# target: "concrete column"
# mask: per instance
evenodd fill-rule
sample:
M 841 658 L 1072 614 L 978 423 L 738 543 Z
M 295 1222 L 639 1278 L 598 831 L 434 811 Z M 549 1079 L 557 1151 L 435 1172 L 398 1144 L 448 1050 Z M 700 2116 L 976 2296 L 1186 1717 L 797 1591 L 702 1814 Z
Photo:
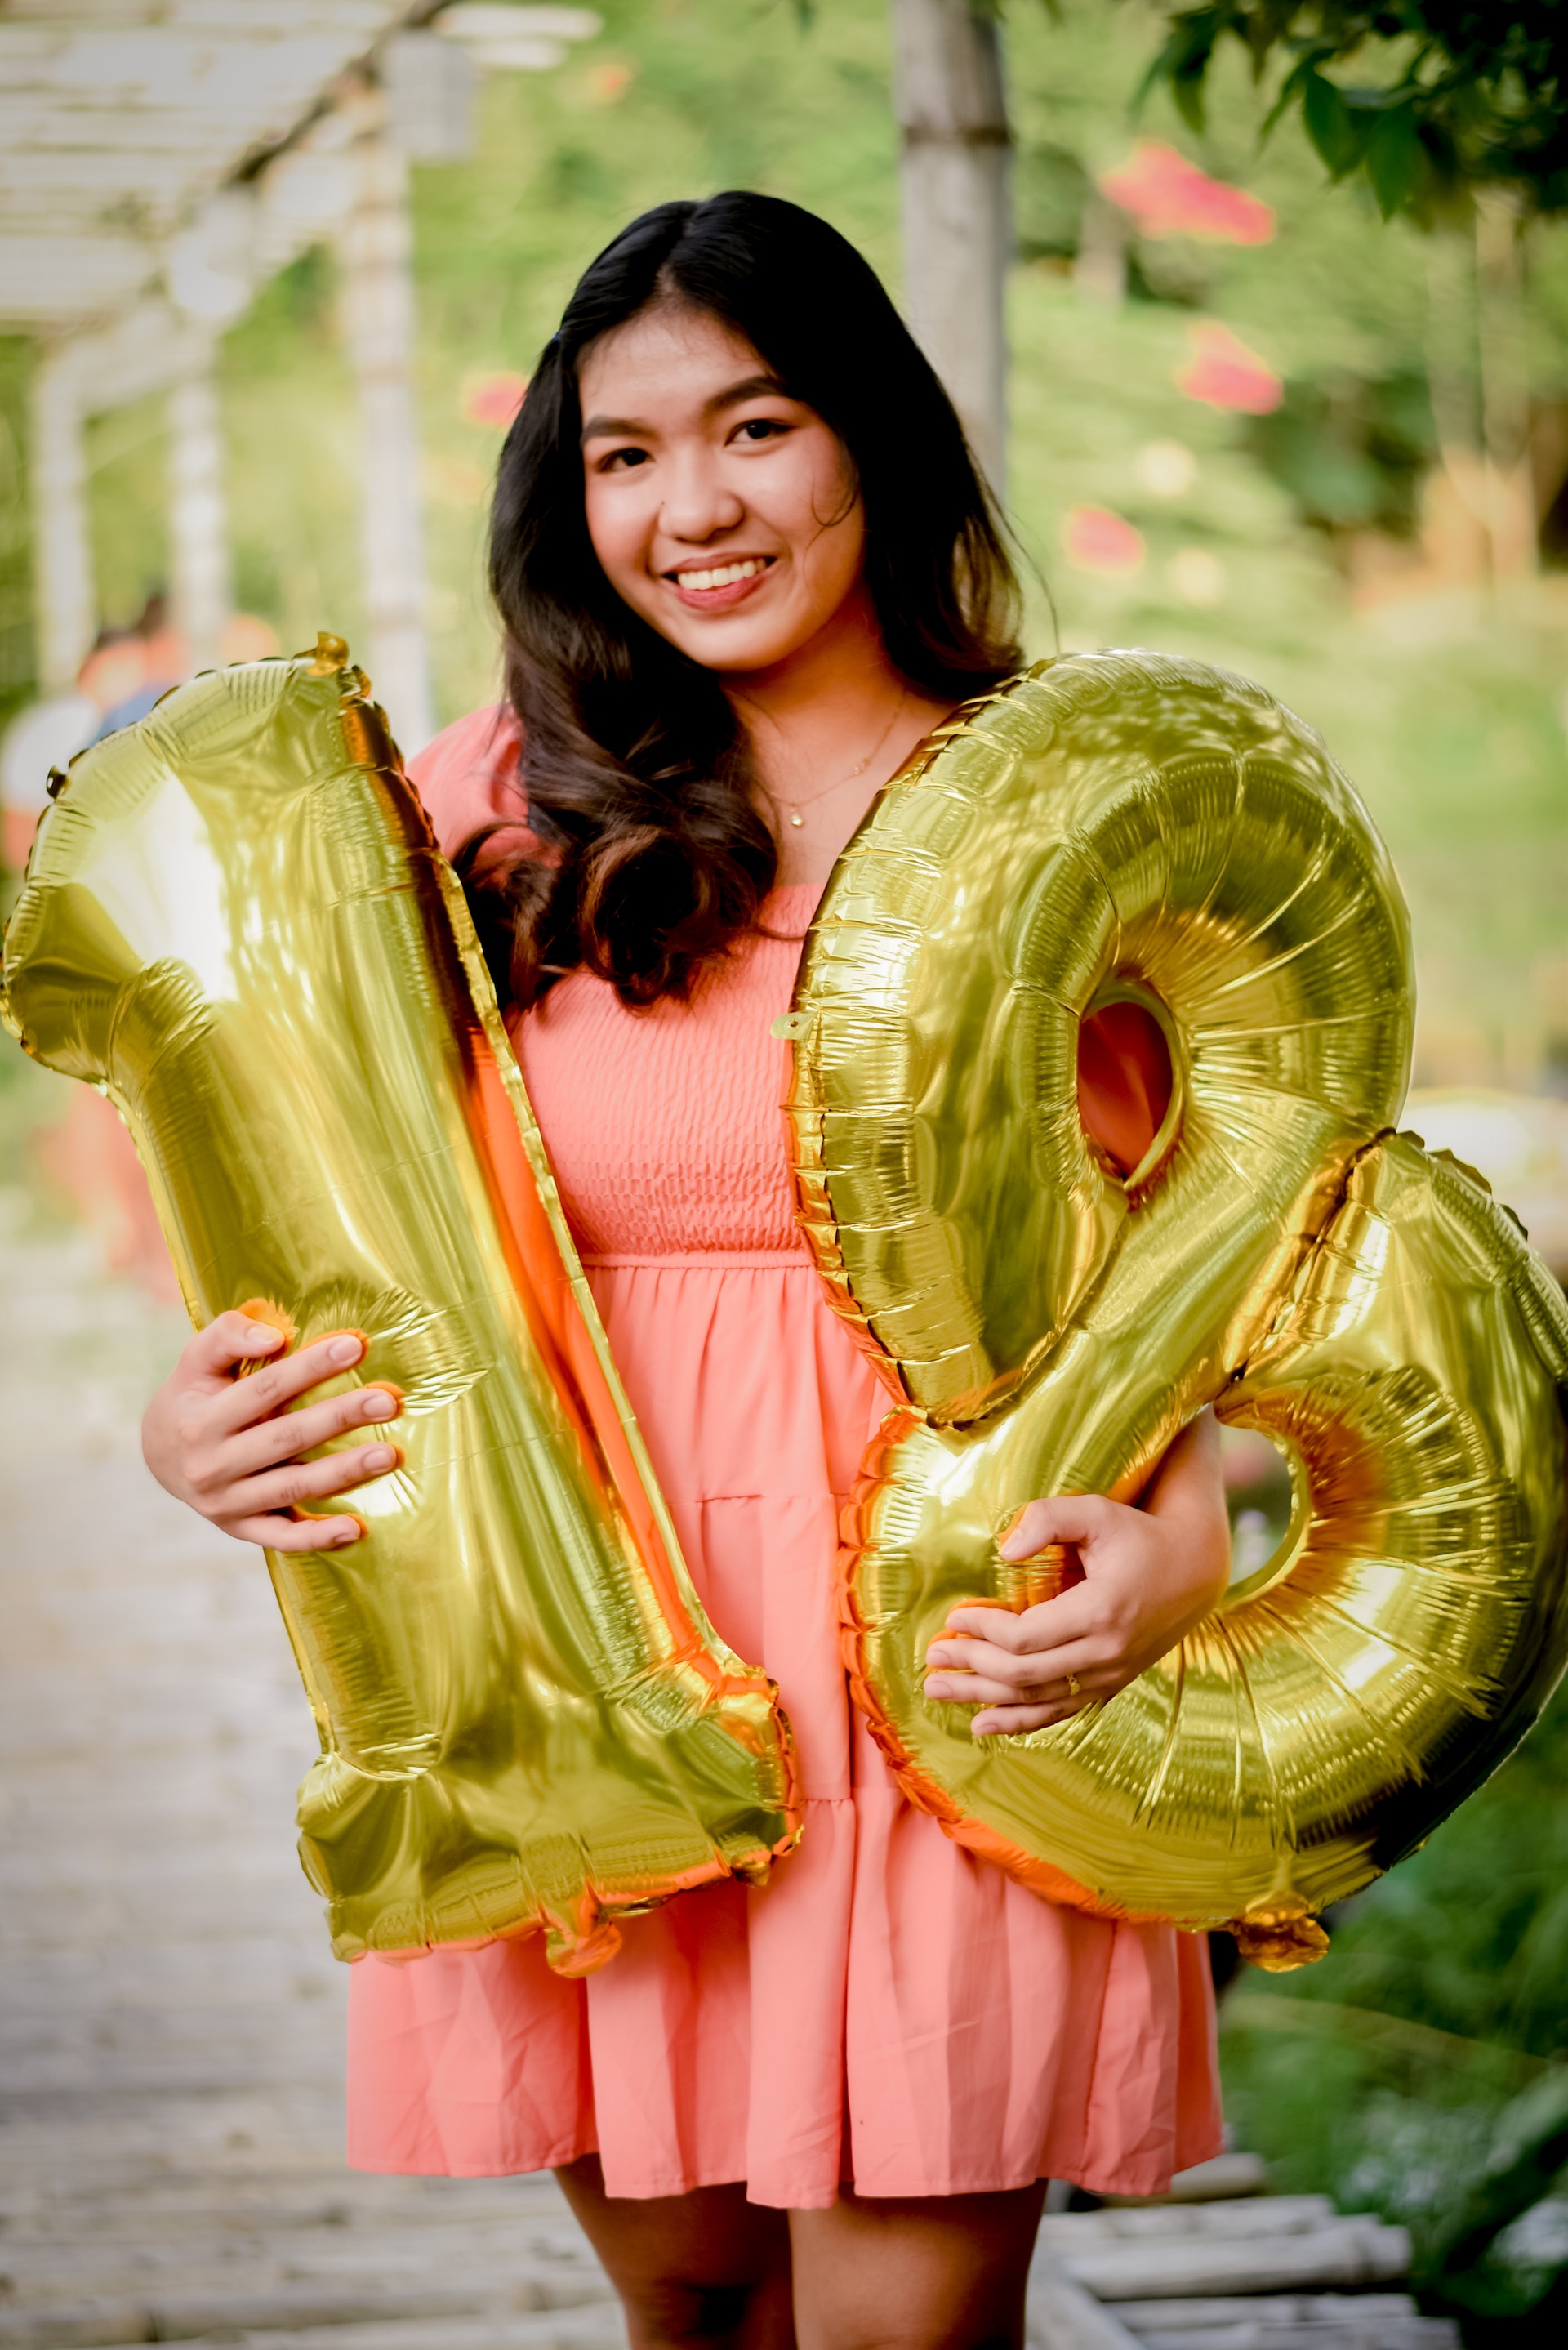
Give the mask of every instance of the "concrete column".
M 911 327 L 954 401 L 976 456 L 999 496 L 1003 490 L 1005 459 L 1005 283 L 1012 245 L 1009 174 L 1010 141 L 997 24 L 978 0 L 891 0 L 895 107 L 903 134 L 901 181 L 907 294 Z
M 219 400 L 209 346 L 200 364 L 181 377 L 170 390 L 168 404 L 170 432 L 169 474 L 171 567 L 174 625 L 184 640 L 192 670 L 214 667 L 221 659 L 221 634 L 234 605 L 223 477 L 223 452 Z
M 359 389 L 363 452 L 363 551 L 369 643 L 354 649 L 369 671 L 405 755 L 419 750 L 434 732 L 423 616 L 424 567 L 419 487 L 419 451 L 413 400 L 414 316 L 406 158 L 387 135 L 383 101 L 373 93 L 358 104 L 362 128 L 353 145 L 356 195 L 340 236 L 344 329 Z M 336 616 L 322 615 L 322 626 L 337 626 Z
M 88 501 L 82 403 L 75 354 L 67 343 L 43 346 L 34 375 L 31 394 L 29 482 L 33 523 L 33 558 L 40 681 L 46 691 L 69 691 L 94 639 L 97 619 Z

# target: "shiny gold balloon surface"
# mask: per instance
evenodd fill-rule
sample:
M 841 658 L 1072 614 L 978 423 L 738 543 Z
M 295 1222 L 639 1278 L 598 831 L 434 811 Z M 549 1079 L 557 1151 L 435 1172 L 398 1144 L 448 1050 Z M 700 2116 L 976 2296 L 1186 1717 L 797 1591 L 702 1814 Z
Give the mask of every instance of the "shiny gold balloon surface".
M 339 1956 L 545 1929 L 552 1964 L 581 1973 L 613 1954 L 617 1917 L 732 1871 L 760 1882 L 798 1832 L 788 1738 L 773 1687 L 715 1637 L 692 1591 L 581 1273 L 461 895 L 346 647 L 325 638 L 317 656 L 206 675 L 79 759 L 43 825 L 5 943 L 6 1018 L 36 1059 L 106 1088 L 135 1135 L 194 1321 L 257 1299 L 299 1342 L 349 1326 L 370 1342 L 354 1379 L 391 1381 L 403 1391 L 402 1468 L 351 1497 L 369 1535 L 346 1552 L 267 1555 L 276 1592 L 317 1717 L 324 1752 L 301 1788 L 302 1860 L 327 1903 Z
M 958 713 L 894 780 L 841 860 L 816 917 L 786 1030 L 796 1046 L 792 1113 L 803 1221 L 831 1295 L 899 1399 L 868 1453 L 851 1513 L 843 1602 L 856 1693 L 907 1792 L 959 1838 L 1054 1899 L 1196 1927 L 1230 1924 L 1264 1964 L 1296 1964 L 1325 1947 L 1312 1917 L 1407 1852 L 1492 1768 L 1530 1724 L 1567 1657 L 1563 1430 L 1556 1385 L 1568 1372 L 1568 1320 L 1558 1287 L 1475 1180 L 1387 1131 L 1404 1099 L 1413 1009 L 1407 921 L 1393 873 L 1367 816 L 1314 733 L 1251 685 L 1194 665 L 1139 653 L 1073 657 L 1043 668 Z M 999 1560 L 995 1542 L 1029 1498 L 1075 1491 L 1133 1496 L 1180 1426 L 1204 1405 L 1271 1433 L 1291 1460 L 1298 1506 L 1286 1543 L 1173 1652 L 1116 1699 L 1033 1735 L 972 1740 L 968 1708 L 923 1698 L 924 1650 L 961 1600 L 1025 1601 L 1030 1574 Z M 1164 1029 L 1175 1079 L 1169 1112 L 1142 1165 L 1123 1183 L 1087 1142 L 1075 1092 L 1079 1022 L 1118 997 L 1142 1003 Z

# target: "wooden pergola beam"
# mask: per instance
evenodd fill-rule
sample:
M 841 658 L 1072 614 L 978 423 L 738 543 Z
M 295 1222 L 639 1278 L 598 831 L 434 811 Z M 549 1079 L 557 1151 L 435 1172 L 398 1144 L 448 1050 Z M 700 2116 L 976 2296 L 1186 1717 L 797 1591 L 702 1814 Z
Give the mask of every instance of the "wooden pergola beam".
M 403 83 L 441 64 L 461 83 L 471 57 L 515 67 L 551 65 L 599 26 L 591 11 L 566 6 L 452 7 L 442 40 L 428 29 L 447 13 L 445 0 L 7 0 L 0 18 L 0 324 L 43 337 L 34 393 L 31 473 L 41 674 L 49 689 L 70 685 L 97 625 L 82 435 L 89 417 L 154 391 L 171 400 L 170 522 L 175 614 L 196 661 L 215 660 L 230 597 L 220 419 L 212 366 L 215 338 L 243 315 L 260 286 L 309 245 L 333 240 L 343 264 L 345 330 L 359 389 L 364 465 L 364 570 L 370 639 L 364 650 L 405 749 L 419 748 L 433 727 L 423 621 L 423 565 L 413 392 L 414 312 L 405 157 L 390 123 L 377 66 L 394 39 Z

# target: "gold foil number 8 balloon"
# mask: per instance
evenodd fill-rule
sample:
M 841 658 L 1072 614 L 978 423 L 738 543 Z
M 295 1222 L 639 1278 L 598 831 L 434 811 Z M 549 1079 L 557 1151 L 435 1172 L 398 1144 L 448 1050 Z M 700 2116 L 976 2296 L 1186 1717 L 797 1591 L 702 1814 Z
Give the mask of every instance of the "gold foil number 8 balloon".
M 1564 1662 L 1564 1443 L 1558 1389 L 1568 1366 L 1563 1295 L 1479 1181 L 1391 1131 L 1407 1084 L 1413 1002 L 1407 920 L 1387 858 L 1356 797 L 1312 731 L 1249 684 L 1141 652 L 1075 658 L 1044 666 L 960 713 L 894 782 L 840 863 L 818 912 L 786 1030 L 796 1046 L 791 1107 L 803 1222 L 836 1308 L 859 1334 L 898 1399 L 868 1454 L 848 1520 L 843 1593 L 847 1654 L 857 1694 L 907 1792 L 961 1841 L 1056 1900 L 1197 1927 L 1229 1924 L 1264 1964 L 1295 1965 L 1326 1947 L 1312 1915 L 1399 1858 L 1494 1767 L 1532 1721 Z M 1135 1494 L 1179 1427 L 1210 1402 L 1225 1420 L 1264 1430 L 1291 1462 L 1296 1509 L 1283 1545 L 1173 1652 L 1112 1700 L 1031 1736 L 973 1741 L 966 1710 L 923 1697 L 924 1650 L 960 1600 L 1018 1596 L 995 1542 L 1023 1502 L 1058 1492 Z M 1075 1089 L 1080 1021 L 1118 996 L 1142 1002 L 1164 1029 L 1173 1076 L 1170 1108 L 1142 1164 L 1120 1182 L 1086 1140 Z

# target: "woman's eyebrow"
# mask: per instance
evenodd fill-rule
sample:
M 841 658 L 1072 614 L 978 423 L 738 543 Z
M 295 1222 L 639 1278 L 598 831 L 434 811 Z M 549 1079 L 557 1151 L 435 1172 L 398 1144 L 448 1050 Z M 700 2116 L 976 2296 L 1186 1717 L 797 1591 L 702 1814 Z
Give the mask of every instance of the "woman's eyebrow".
M 766 372 L 759 372 L 739 381 L 710 399 L 705 404 L 705 411 L 711 415 L 718 413 L 728 407 L 753 398 L 764 396 L 786 396 L 784 385 L 774 376 Z
M 649 428 L 639 421 L 597 414 L 584 423 L 580 438 L 582 442 L 599 437 L 618 437 L 643 439 L 649 437 Z
M 710 398 L 704 404 L 704 412 L 711 416 L 750 399 L 764 396 L 787 396 L 784 384 L 775 377 L 763 371 L 740 380 Z M 616 437 L 642 440 L 652 437 L 652 428 L 640 420 L 597 414 L 585 421 L 580 437 L 583 444 L 595 438 Z

